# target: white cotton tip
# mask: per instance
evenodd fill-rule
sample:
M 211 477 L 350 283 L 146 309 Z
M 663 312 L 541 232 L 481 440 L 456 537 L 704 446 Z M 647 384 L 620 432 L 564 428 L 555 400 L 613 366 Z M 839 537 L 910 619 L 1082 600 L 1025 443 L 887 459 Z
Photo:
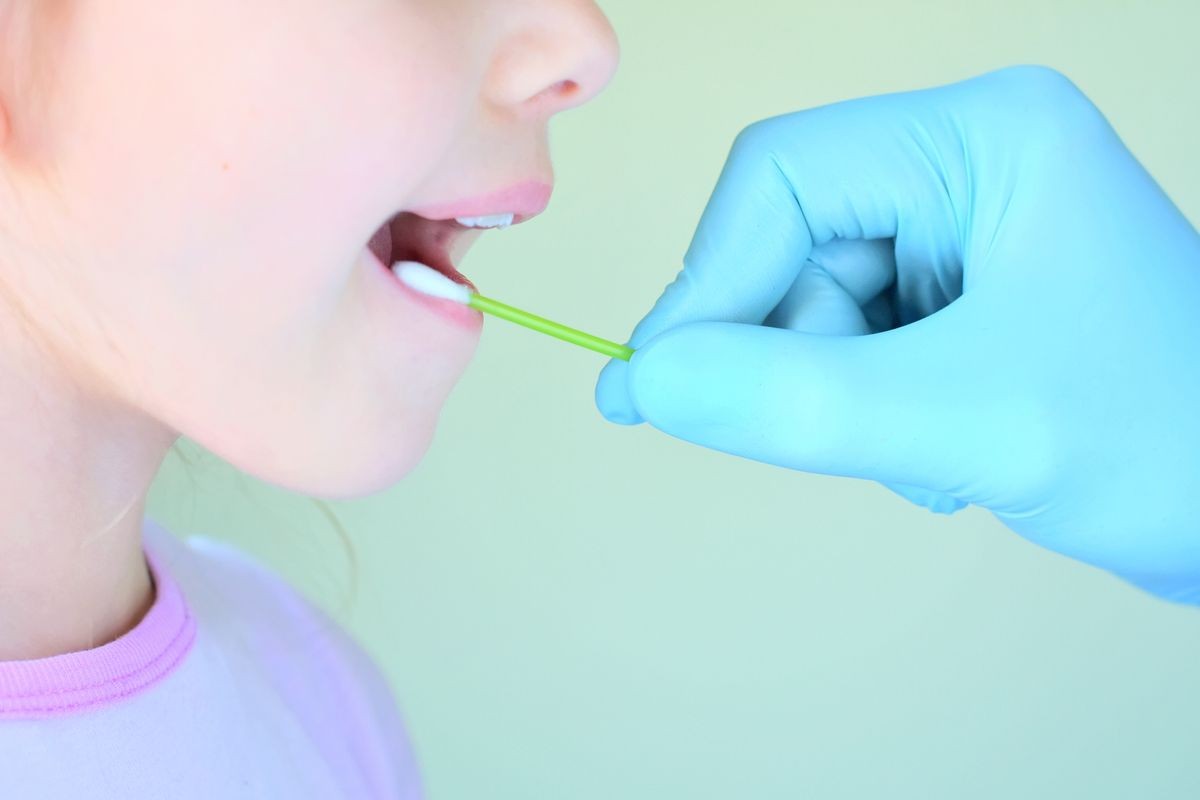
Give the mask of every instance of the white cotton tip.
M 391 269 L 402 282 L 417 291 L 430 296 L 451 300 L 465 305 L 469 303 L 471 291 L 468 286 L 455 282 L 445 275 L 422 263 L 410 261 L 401 261 L 392 265 Z

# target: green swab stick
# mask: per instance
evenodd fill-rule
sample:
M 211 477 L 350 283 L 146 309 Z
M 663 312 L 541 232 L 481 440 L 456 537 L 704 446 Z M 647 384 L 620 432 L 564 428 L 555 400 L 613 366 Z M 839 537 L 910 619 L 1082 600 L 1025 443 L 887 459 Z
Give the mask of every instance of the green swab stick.
M 534 330 L 611 357 L 629 361 L 634 352 L 632 348 L 578 330 L 470 291 L 469 287 L 455 282 L 441 273 L 419 262 L 399 262 L 391 267 L 396 276 L 407 285 L 424 294 L 458 302 L 480 311 L 521 325 Z
M 516 308 L 476 293 L 471 293 L 467 305 L 482 312 L 517 323 L 531 329 L 595 351 L 613 358 L 618 358 L 628 361 L 634 352 L 632 348 L 595 336 Z

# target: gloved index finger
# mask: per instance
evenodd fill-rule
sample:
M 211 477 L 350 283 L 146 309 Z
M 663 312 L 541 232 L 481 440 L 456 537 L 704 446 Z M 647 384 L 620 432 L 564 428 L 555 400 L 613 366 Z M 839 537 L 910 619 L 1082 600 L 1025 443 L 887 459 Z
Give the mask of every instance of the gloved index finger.
M 684 257 L 682 270 L 631 334 L 630 345 L 636 347 L 661 332 L 682 323 L 703 320 L 760 323 L 783 298 L 795 280 L 813 246 L 813 239 L 793 185 L 774 157 L 764 157 L 759 146 L 751 143 L 753 135 L 748 128 L 735 142 Z
M 935 247 L 956 247 L 954 206 L 947 192 L 946 163 L 936 156 L 943 134 L 954 137 L 956 130 L 936 103 L 959 88 L 954 86 L 859 99 L 774 117 L 751 125 L 738 135 L 684 258 L 684 267 L 633 331 L 628 344 L 636 349 L 666 330 L 685 323 L 705 320 L 759 324 L 786 294 L 815 246 L 838 238 L 873 239 L 896 236 L 903 218 L 910 232 L 918 227 L 942 242 Z M 642 422 L 627 393 L 625 362 L 607 364 L 596 388 L 596 404 L 608 419 L 629 424 Z M 954 146 L 942 152 L 961 154 L 961 147 Z M 912 131 L 918 131 L 929 140 L 922 144 Z
M 628 343 L 634 349 L 667 329 L 686 322 L 704 320 L 759 322 L 781 301 L 796 278 L 814 243 L 793 187 L 772 159 L 760 159 L 746 144 L 747 134 L 744 130 L 734 144 L 683 260 L 685 265 L 630 335 Z M 613 360 L 603 369 L 596 391 L 596 403 L 609 420 L 632 425 L 642 421 L 629 399 L 626 384 L 627 362 Z

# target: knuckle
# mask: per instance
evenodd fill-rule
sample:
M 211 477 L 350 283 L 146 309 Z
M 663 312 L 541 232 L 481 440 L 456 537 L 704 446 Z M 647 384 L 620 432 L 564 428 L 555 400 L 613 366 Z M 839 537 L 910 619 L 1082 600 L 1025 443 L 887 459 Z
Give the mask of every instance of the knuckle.
M 1056 174 L 1092 148 L 1111 146 L 1112 132 L 1105 117 L 1071 79 L 1054 68 L 1038 65 L 1023 65 L 1004 68 L 980 77 L 969 96 L 967 118 L 986 131 L 1007 131 L 1000 145 L 1023 159 L 1029 159 L 1049 170 L 1044 174 Z
M 1075 83 L 1061 71 L 1045 65 L 1025 65 L 1002 69 L 999 74 L 1011 92 L 1012 101 L 1020 109 L 1033 113 L 1038 121 L 1052 131 L 1078 130 L 1079 126 L 1099 122 L 1103 119 L 1097 108 Z
M 1008 67 L 1000 70 L 1000 74 L 1024 91 L 1029 91 L 1041 93 L 1061 93 L 1080 92 L 1074 83 L 1062 72 L 1052 67 L 1044 65 L 1031 64 Z
M 773 149 L 780 136 L 779 128 L 782 117 L 772 117 L 756 121 L 744 127 L 737 135 L 734 140 L 731 151 L 735 157 L 755 159 L 762 158 Z

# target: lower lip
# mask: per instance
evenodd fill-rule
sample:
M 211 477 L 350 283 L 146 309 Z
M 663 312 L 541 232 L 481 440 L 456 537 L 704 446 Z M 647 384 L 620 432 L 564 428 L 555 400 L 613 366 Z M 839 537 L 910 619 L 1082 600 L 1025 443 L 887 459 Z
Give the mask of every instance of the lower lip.
M 462 328 L 478 333 L 483 323 L 483 315 L 473 308 L 453 301 L 429 296 L 415 290 L 399 280 L 389 267 L 384 265 L 369 249 L 364 249 L 365 257 L 377 267 L 384 275 L 385 280 L 412 304 L 419 306 L 440 318 Z

